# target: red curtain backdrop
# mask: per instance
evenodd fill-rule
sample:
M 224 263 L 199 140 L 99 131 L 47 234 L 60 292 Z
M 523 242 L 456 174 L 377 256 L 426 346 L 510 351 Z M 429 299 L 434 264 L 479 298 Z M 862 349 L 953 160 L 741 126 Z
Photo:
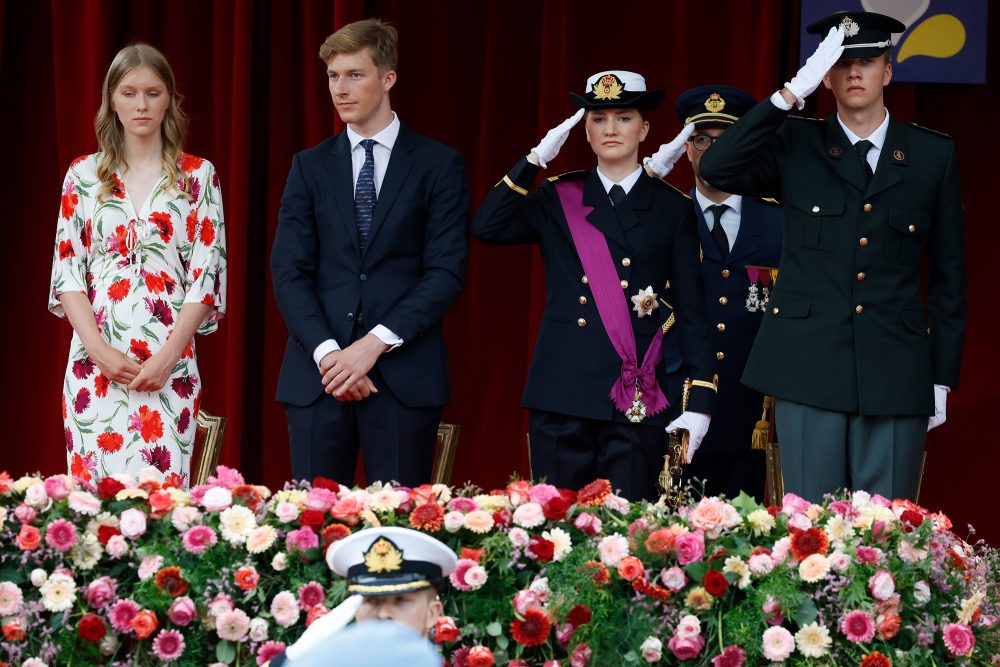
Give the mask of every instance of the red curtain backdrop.
M 391 103 L 405 125 L 457 148 L 466 159 L 473 206 L 546 131 L 573 112 L 567 91 L 582 92 L 587 76 L 606 67 L 636 70 L 673 99 L 686 88 L 712 82 L 739 85 L 763 99 L 793 73 L 798 59 L 798 1 L 722 2 L 623 0 L 614 4 L 523 0 L 410 2 L 400 0 L 368 1 L 175 0 L 171 2 L 53 0 L 0 3 L 3 193 L 7 255 L 1 264 L 7 365 L 1 394 L 7 417 L 0 441 L 0 469 L 54 473 L 65 469 L 59 395 L 70 332 L 68 324 L 46 313 L 45 305 L 61 177 L 72 158 L 96 150 L 92 126 L 105 70 L 118 49 L 132 41 L 146 41 L 163 50 L 172 64 L 192 122 L 188 150 L 214 161 L 222 177 L 229 248 L 229 313 L 218 332 L 199 341 L 207 409 L 230 418 L 222 462 L 242 469 L 251 480 L 275 486 L 291 476 L 284 413 L 273 397 L 286 333 L 271 292 L 268 259 L 280 199 L 292 154 L 327 137 L 337 128 L 317 50 L 324 37 L 346 22 L 370 16 L 390 20 L 400 31 L 400 65 Z M 948 423 L 930 435 L 922 502 L 947 512 L 960 528 L 969 521 L 993 544 L 1000 543 L 1000 524 L 989 500 L 997 469 L 995 417 L 1000 414 L 999 363 L 994 343 L 998 322 L 990 257 L 1000 243 L 1000 231 L 991 218 L 991 163 L 1000 144 L 987 119 L 1000 98 L 998 86 L 892 84 L 886 103 L 895 116 L 952 134 L 957 142 L 963 179 L 968 247 L 969 317 L 961 387 L 950 395 Z M 545 293 L 539 254 L 530 247 L 495 248 L 473 243 L 465 294 L 445 321 L 452 366 L 453 400 L 444 417 L 463 426 L 454 479 L 489 488 L 503 483 L 511 473 L 528 474 L 525 413 L 518 406 Z M 591 167 L 594 160 L 581 132 L 575 132 L 546 174 Z M 669 104 L 652 113 L 646 155 L 681 129 Z M 824 116 L 834 108 L 828 92 L 819 91 L 805 112 Z M 684 159 L 668 180 L 687 192 L 693 181 Z M 997 55 L 991 38 L 989 69 L 996 67 Z

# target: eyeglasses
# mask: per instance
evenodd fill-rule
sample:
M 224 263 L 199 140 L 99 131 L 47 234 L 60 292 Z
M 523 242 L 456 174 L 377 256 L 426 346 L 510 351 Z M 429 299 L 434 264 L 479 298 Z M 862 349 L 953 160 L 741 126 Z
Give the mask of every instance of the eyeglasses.
M 714 136 L 701 134 L 690 137 L 690 140 L 696 150 L 703 152 L 709 148 L 720 136 Z

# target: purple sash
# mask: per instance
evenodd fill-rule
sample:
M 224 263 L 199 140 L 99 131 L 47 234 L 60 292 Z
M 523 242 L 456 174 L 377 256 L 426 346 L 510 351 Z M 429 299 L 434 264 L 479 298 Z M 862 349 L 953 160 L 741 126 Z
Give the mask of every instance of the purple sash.
M 655 366 L 662 361 L 662 328 L 657 327 L 657 331 L 645 354 L 641 367 L 637 364 L 637 350 L 627 302 L 605 236 L 585 218 L 594 208 L 583 204 L 583 185 L 581 181 L 562 181 L 555 185 L 577 251 L 588 279 L 602 323 L 614 348 L 622 361 L 621 376 L 612 385 L 610 397 L 617 409 L 624 413 L 628 413 L 639 390 L 639 399 L 645 406 L 647 416 L 654 415 L 668 407 L 668 401 L 656 381 Z

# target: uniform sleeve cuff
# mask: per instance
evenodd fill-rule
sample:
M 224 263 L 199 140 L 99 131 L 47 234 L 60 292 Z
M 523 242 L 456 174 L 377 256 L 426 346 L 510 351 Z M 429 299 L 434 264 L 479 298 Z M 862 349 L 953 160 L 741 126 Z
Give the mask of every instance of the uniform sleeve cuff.
M 776 107 L 785 111 L 790 111 L 793 105 L 786 102 L 782 96 L 780 90 L 772 94 L 770 98 L 771 103 Z
M 341 349 L 338 343 L 333 339 L 328 339 L 319 344 L 313 352 L 313 359 L 318 369 L 320 368 L 320 364 L 323 358 L 332 351 L 336 351 Z
M 385 344 L 390 346 L 388 351 L 395 349 L 403 344 L 403 340 L 389 329 L 383 325 L 379 324 L 374 327 L 370 332 Z

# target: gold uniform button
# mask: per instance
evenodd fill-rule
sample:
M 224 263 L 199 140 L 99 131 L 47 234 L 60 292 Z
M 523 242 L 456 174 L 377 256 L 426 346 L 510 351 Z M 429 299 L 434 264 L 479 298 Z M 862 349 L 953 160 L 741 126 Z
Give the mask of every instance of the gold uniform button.
M 864 212 L 866 212 L 866 213 L 871 211 L 873 207 L 871 203 L 865 203 L 863 207 Z
M 585 305 L 589 302 L 588 301 L 586 297 L 581 295 L 578 300 L 581 305 Z
M 727 329 L 725 323 L 718 323 L 717 325 L 717 329 L 719 332 L 723 332 Z
M 859 272 L 856 277 L 858 281 L 862 281 L 866 279 L 866 274 L 863 272 Z
M 627 280 L 622 280 L 620 284 L 623 289 L 627 289 L 629 284 Z
M 780 310 L 778 307 L 774 307 L 772 311 L 772 312 L 774 315 L 778 315 L 780 311 Z
M 585 275 L 583 276 L 582 276 L 581 280 L 583 284 L 588 284 L 588 279 L 586 275 Z
M 730 270 L 726 269 L 723 269 L 721 274 L 723 278 L 729 278 L 731 274 L 730 275 Z
M 916 229 L 915 225 L 912 224 L 908 226 L 908 231 L 912 233 L 913 233 L 917 230 Z
M 631 263 L 631 262 L 630 258 L 626 257 L 621 260 L 622 265 L 625 267 L 629 267 Z
M 721 351 L 720 351 L 716 353 L 716 359 L 720 361 L 724 360 L 725 358 L 725 354 Z
M 858 305 L 857 307 L 856 305 L 855 311 L 857 314 L 861 314 L 863 312 L 864 308 L 862 305 Z
M 719 301 L 720 305 L 724 306 L 728 304 L 728 298 L 724 296 L 723 296 L 719 298 Z
M 813 205 L 811 209 L 812 213 L 818 213 L 820 212 L 820 208 L 819 205 Z
M 585 327 L 587 323 L 585 319 L 580 317 L 577 321 L 578 326 L 581 327 Z
M 867 246 L 869 242 L 867 238 L 863 237 L 859 239 L 859 244 L 862 248 L 863 247 Z

